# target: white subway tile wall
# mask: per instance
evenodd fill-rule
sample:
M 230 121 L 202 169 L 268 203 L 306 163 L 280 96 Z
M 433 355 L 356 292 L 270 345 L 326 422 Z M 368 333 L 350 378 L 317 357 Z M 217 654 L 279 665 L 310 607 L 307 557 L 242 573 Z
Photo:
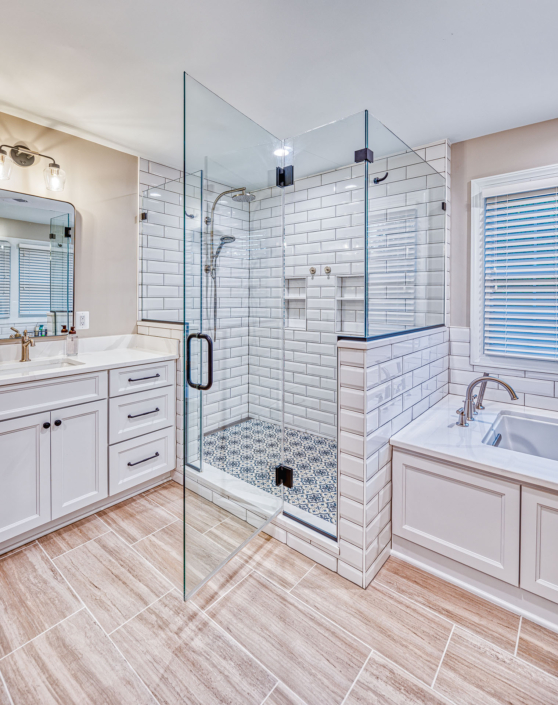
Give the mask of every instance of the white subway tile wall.
M 390 437 L 449 393 L 449 331 L 445 327 L 438 330 L 407 334 L 386 345 L 378 341 L 365 344 L 346 340 L 338 342 L 339 390 L 339 547 L 338 573 L 363 587 L 368 585 L 389 554 L 391 535 L 391 456 Z
M 466 327 L 450 327 L 450 382 L 449 393 L 459 395 L 464 398 L 467 385 L 474 379 L 486 372 L 495 377 L 503 379 L 511 385 L 519 397 L 518 401 L 510 402 L 509 395 L 495 384 L 488 383 L 484 399 L 502 402 L 509 402 L 514 404 L 554 411 L 558 410 L 558 374 L 535 372 L 519 369 L 504 369 L 470 364 L 470 329 Z

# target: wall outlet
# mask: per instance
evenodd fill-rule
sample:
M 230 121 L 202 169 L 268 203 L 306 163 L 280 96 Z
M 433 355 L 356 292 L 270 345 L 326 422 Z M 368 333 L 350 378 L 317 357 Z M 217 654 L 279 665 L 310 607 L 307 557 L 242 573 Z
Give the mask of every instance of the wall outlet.
M 89 314 L 88 310 L 83 312 L 76 312 L 75 317 L 75 324 L 76 330 L 84 330 L 89 329 Z

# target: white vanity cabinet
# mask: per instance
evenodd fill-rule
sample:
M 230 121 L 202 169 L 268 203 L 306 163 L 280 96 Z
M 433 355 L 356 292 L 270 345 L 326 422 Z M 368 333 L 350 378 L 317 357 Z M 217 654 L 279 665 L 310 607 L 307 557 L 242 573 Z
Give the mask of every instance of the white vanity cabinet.
M 393 533 L 398 536 L 513 585 L 518 586 L 519 582 L 520 488 L 518 484 L 394 450 L 393 457 Z
M 528 591 L 558 604 L 558 494 L 536 488 L 523 486 L 522 491 L 521 528 L 521 587 Z
M 107 402 L 104 400 L 61 409 L 51 412 L 51 494 L 52 520 L 87 506 L 108 496 L 107 451 Z
M 50 463 L 50 413 L 47 412 L 0 422 L 0 543 L 48 522 L 51 518 Z
M 172 359 L 145 363 L 114 366 L 108 369 L 45 378 L 0 385 L 0 552 L 40 534 L 41 526 L 51 530 L 57 520 L 86 514 L 89 507 L 100 508 L 110 502 L 112 497 L 124 492 L 132 494 L 135 487 L 144 488 L 148 482 L 170 473 L 176 466 L 176 362 Z

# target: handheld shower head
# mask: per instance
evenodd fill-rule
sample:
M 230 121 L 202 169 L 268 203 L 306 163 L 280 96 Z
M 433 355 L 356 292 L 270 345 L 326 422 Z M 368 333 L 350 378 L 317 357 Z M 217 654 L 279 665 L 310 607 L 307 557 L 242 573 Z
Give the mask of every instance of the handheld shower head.
M 215 253 L 214 258 L 214 266 L 222 248 L 227 244 L 231 244 L 231 243 L 235 242 L 236 238 L 232 236 L 222 236 L 220 242 L 220 243 Z
M 249 203 L 255 200 L 255 195 L 247 192 L 241 192 L 243 193 L 234 194 L 236 195 L 232 196 L 232 200 L 239 203 Z

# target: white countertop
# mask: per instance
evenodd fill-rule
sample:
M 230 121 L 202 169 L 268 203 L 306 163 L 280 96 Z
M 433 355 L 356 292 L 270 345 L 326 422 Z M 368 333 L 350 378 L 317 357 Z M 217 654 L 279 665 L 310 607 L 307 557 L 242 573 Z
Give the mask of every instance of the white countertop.
M 65 342 L 60 340 L 54 341 L 37 342 L 35 346 L 30 348 L 30 363 L 20 363 L 21 345 L 0 345 L 0 387 L 20 383 L 74 375 L 129 366 L 178 359 L 178 340 L 174 340 L 142 335 L 125 335 L 79 339 L 79 355 L 71 357 L 65 356 Z
M 558 490 L 558 461 L 501 448 L 493 447 L 482 442 L 500 411 L 508 411 L 513 410 L 516 414 L 558 421 L 558 412 L 543 410 L 510 403 L 503 403 L 484 400 L 485 410 L 479 412 L 467 427 L 456 426 L 458 417 L 455 411 L 463 406 L 463 400 L 461 396 L 448 395 L 414 421 L 401 430 L 390 439 L 391 445 L 396 449 L 418 453 L 440 460 L 452 462 L 471 469 L 475 469 L 518 481 Z

